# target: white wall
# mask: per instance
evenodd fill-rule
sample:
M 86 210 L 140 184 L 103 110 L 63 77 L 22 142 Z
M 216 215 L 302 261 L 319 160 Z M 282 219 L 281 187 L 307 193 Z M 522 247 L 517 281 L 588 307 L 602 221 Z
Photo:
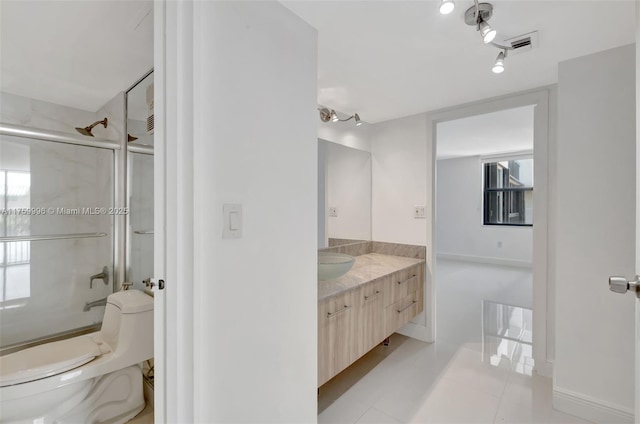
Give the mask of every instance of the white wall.
M 166 4 L 166 28 L 166 46 L 156 70 L 158 121 L 166 111 L 166 129 L 160 126 L 156 142 L 157 169 L 166 175 L 167 193 L 155 192 L 166 213 L 166 262 L 167 348 L 165 377 L 167 422 L 315 422 L 317 414 L 317 322 L 317 228 L 317 64 L 316 31 L 277 2 L 184 2 Z M 243 204 L 243 233 L 241 239 L 222 239 L 222 205 L 226 203 Z
M 377 124 L 371 126 L 371 135 L 373 163 L 373 240 L 409 244 L 425 245 L 427 238 L 427 219 L 414 219 L 414 205 L 427 205 L 427 190 L 428 164 L 426 119 L 424 113 Z
M 425 113 L 376 124 L 370 126 L 373 165 L 372 170 L 373 181 L 372 192 L 372 239 L 378 241 L 423 245 L 427 246 L 427 255 L 425 300 L 425 310 L 432 308 L 433 299 L 428 297 L 431 285 L 431 272 L 433 268 L 430 252 L 433 246 L 428 245 L 427 241 L 431 239 L 431 224 L 433 217 L 427 199 L 431 199 L 432 175 L 430 153 L 432 149 L 430 131 L 427 126 Z M 433 336 L 427 314 L 423 313 L 402 329 L 402 333 L 424 340 L 431 340 Z M 426 219 L 414 219 L 414 209 L 415 205 L 425 205 Z
M 318 226 L 318 248 L 323 248 L 328 246 L 327 227 L 328 220 L 327 205 L 327 155 L 328 143 L 318 140 L 318 159 L 317 163 L 318 169 L 318 185 L 317 189 L 318 193 L 318 204 L 317 208 Z
M 635 175 L 635 68 L 634 45 L 629 45 L 560 63 L 558 89 L 557 192 L 556 311 L 556 339 L 554 373 L 554 405 L 559 409 L 582 416 L 596 422 L 632 422 L 634 397 L 634 296 L 622 296 L 609 292 L 607 282 L 609 275 L 634 275 Z
M 336 207 L 337 216 L 327 216 L 327 233 L 329 238 L 371 240 L 371 206 L 372 184 L 371 153 L 342 145 L 321 140 L 319 143 L 326 145 L 326 179 L 327 203 L 324 213 L 328 215 L 328 207 Z
M 483 218 L 482 165 L 479 155 L 454 159 L 438 160 L 436 166 L 437 182 L 436 242 L 437 254 L 467 259 L 500 262 L 522 265 L 531 265 L 532 257 L 532 227 L 510 227 L 484 226 L 482 222 Z

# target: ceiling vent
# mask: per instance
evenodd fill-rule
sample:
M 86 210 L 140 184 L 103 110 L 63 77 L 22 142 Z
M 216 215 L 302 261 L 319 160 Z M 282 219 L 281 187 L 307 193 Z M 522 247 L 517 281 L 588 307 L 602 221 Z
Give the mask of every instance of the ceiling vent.
M 530 51 L 534 48 L 538 47 L 538 31 L 533 32 L 521 35 L 504 40 L 504 43 L 512 47 L 514 49 L 508 51 L 510 56 Z

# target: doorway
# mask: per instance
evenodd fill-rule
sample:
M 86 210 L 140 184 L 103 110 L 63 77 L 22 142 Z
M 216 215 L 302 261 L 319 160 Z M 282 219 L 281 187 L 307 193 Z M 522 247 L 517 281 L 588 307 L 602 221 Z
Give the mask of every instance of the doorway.
M 531 375 L 533 367 L 532 336 L 533 332 L 532 297 L 534 174 L 534 106 L 528 105 L 437 123 L 436 128 L 436 228 L 435 239 L 437 293 L 436 318 L 437 341 L 482 352 L 486 362 L 494 366 L 508 367 L 523 374 Z
M 475 329 L 479 336 L 475 336 L 473 342 L 482 344 L 482 320 L 494 317 L 493 329 L 497 329 L 499 311 L 494 304 L 503 304 L 501 311 L 509 311 L 511 307 L 525 307 L 519 313 L 521 319 L 528 320 L 530 308 L 530 337 L 532 361 L 527 361 L 528 366 L 535 362 L 535 371 L 540 375 L 550 377 L 553 352 L 553 313 L 549 305 L 553 305 L 551 266 L 547 258 L 552 257 L 549 227 L 553 225 L 553 218 L 547 215 L 548 203 L 554 199 L 548 188 L 548 139 L 555 123 L 553 115 L 555 88 L 551 87 L 488 100 L 430 114 L 427 123 L 431 130 L 432 166 L 432 212 L 434 217 L 431 230 L 432 248 L 428 263 L 434 275 L 426 297 L 431 306 L 428 320 L 435 341 L 447 341 L 446 322 L 439 323 L 440 309 L 447 308 L 458 323 L 458 328 Z M 491 134 L 489 130 L 473 120 L 503 114 L 502 126 L 507 126 L 517 112 L 532 114 L 532 148 L 514 148 L 509 153 L 504 146 L 493 146 L 493 152 L 475 152 L 475 186 L 467 189 L 475 191 L 475 206 L 467 207 L 477 216 L 476 225 L 482 237 L 475 242 L 468 232 L 463 231 L 459 242 L 468 250 L 450 251 L 438 231 L 438 224 L 442 217 L 438 211 L 438 197 L 439 179 L 438 154 L 440 148 L 440 160 L 446 160 L 444 155 L 454 155 L 440 147 L 440 133 L 457 121 L 464 122 L 471 128 L 466 131 L 472 135 L 463 151 L 478 144 L 478 134 Z M 517 255 L 513 242 L 503 236 L 487 237 L 490 226 L 484 225 L 486 214 L 491 212 L 491 208 L 484 209 L 484 196 L 490 196 L 484 186 L 484 174 L 499 166 L 508 167 L 510 161 L 517 161 L 527 157 L 531 158 L 535 185 L 532 191 L 532 204 L 524 200 L 523 209 L 524 217 L 516 218 L 517 211 L 509 212 L 504 203 L 493 203 L 494 218 L 499 215 L 508 221 L 510 212 L 512 218 L 526 221 L 527 207 L 535 224 L 519 233 L 520 238 L 530 231 L 529 253 L 522 251 Z M 532 290 L 520 290 L 520 294 L 505 295 L 504 286 L 494 282 L 499 289 L 488 299 L 475 298 L 476 319 L 471 321 L 455 314 L 455 307 L 446 307 L 446 295 L 440 289 L 447 283 L 454 288 L 448 296 L 454 299 L 470 294 L 468 285 L 479 275 L 475 267 L 490 266 L 507 267 L 503 277 L 505 281 L 530 278 Z M 438 261 L 438 252 L 441 259 L 456 260 L 462 259 L 469 260 L 467 275 L 455 273 Z M 498 233 L 509 230 L 505 224 Z M 462 195 L 464 190 L 457 188 L 457 194 Z M 525 163 L 519 163 L 520 169 L 526 168 Z M 466 336 L 459 332 L 458 341 Z M 507 250 L 510 255 L 497 255 Z M 492 258 L 494 263 L 481 263 Z M 501 331 L 510 328 L 503 325 Z M 494 120 L 494 126 L 500 122 Z

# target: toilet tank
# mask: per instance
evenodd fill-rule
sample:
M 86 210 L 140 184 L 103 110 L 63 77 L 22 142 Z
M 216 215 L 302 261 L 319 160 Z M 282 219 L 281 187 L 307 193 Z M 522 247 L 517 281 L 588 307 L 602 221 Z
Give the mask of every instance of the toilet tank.
M 153 357 L 153 298 L 139 290 L 132 289 L 114 293 L 108 296 L 102 327 L 100 331 L 103 341 L 118 355 L 132 353 L 139 357 L 139 362 Z

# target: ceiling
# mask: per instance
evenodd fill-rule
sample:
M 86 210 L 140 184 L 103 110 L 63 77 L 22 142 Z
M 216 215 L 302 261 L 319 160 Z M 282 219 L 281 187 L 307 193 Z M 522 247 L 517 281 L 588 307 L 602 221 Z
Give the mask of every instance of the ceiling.
M 457 157 L 491 155 L 506 153 L 533 151 L 533 138 L 534 106 L 527 106 L 438 123 L 436 130 L 437 150 L 437 159 L 449 159 Z
M 498 32 L 495 42 L 533 31 L 539 31 L 539 47 L 528 52 L 508 57 L 505 63 L 505 72 L 497 75 L 490 71 L 499 50 L 484 45 L 474 28 L 463 22 L 464 11 L 474 3 L 470 0 L 457 0 L 454 12 L 449 15 L 440 15 L 437 1 L 282 1 L 287 7 L 318 30 L 319 46 L 318 71 L 319 86 L 318 103 L 348 114 L 358 112 L 363 121 L 374 123 L 556 83 L 558 62 L 635 42 L 635 6 L 633 0 L 623 1 L 512 1 L 494 0 L 494 14 L 489 22 Z
M 464 24 L 462 15 L 474 2 L 458 0 L 456 9 L 450 16 L 439 15 L 437 0 L 409 1 L 306 1 L 294 0 L 281 3 L 319 30 L 318 103 L 350 114 L 357 112 L 364 121 L 373 123 L 554 83 L 557 79 L 557 64 L 561 61 L 634 42 L 635 34 L 635 5 L 633 0 L 621 1 L 512 1 L 494 0 L 494 17 L 489 21 L 498 31 L 497 41 L 535 30 L 539 30 L 539 49 L 507 58 L 505 73 L 496 76 L 490 70 L 498 50 L 482 44 L 474 28 Z M 153 66 L 153 0 L 96 0 L 68 1 L 2 0 L 0 18 L 0 90 L 11 93 L 95 112 L 119 92 L 125 90 Z
M 78 1 L 24 1 L 1 0 L 0 5 L 0 36 L 1 66 L 0 90 L 6 92 L 94 112 L 122 91 L 127 89 L 153 67 L 153 0 L 119 1 L 90 0 Z

